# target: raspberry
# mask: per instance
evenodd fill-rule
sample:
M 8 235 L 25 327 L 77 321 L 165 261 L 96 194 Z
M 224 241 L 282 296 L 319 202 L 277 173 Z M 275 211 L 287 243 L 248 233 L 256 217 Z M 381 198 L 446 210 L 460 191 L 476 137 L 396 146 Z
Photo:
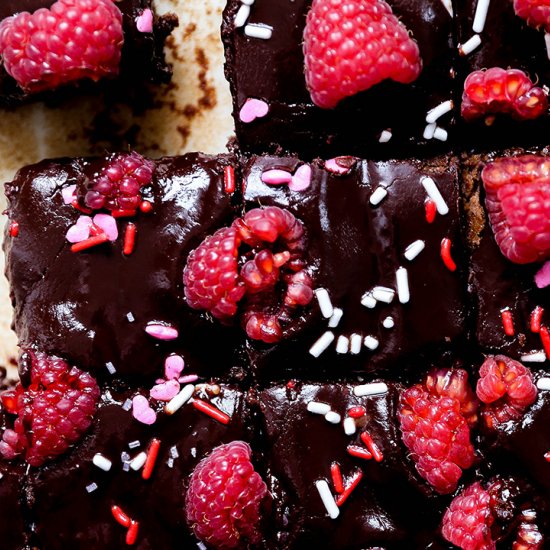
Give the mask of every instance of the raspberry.
M 267 494 L 267 487 L 251 462 L 251 450 L 248 444 L 242 441 L 234 441 L 215 448 L 209 456 L 201 460 L 192 474 L 187 492 L 185 506 L 187 520 L 199 540 L 217 549 L 230 549 L 258 543 L 262 537 L 259 527 L 261 519 L 261 504 Z
M 332 0 L 314 0 L 307 17 L 304 33 L 304 48 L 306 83 L 314 103 L 321 108 L 333 108 L 344 98 L 366 90 L 386 79 L 390 79 L 407 85 L 417 79 L 422 69 L 422 63 L 417 43 L 410 37 L 407 29 L 394 15 L 389 5 L 383 0 L 348 0 L 336 2 Z
M 0 455 L 9 460 L 23 454 L 27 462 L 32 466 L 40 466 L 46 461 L 58 456 L 79 440 L 91 424 L 100 394 L 99 388 L 95 380 L 88 374 L 75 367 L 70 367 L 63 359 L 38 352 L 30 351 L 22 355 L 21 361 L 30 366 L 30 383 L 26 388 L 20 382 L 14 390 L 4 392 L 1 397 L 3 408 L 9 413 L 17 415 L 13 429 L 6 429 L 0 442 Z
M 462 474 L 462 470 L 471 467 L 475 457 L 473 447 L 470 440 L 470 429 L 466 418 L 474 414 L 472 403 L 475 403 L 471 390 L 457 389 L 458 385 L 467 384 L 467 372 L 460 370 L 451 370 L 447 375 L 450 384 L 435 384 L 428 378 L 427 384 L 418 384 L 406 390 L 401 394 L 398 414 L 404 444 L 411 452 L 418 473 L 432 485 L 437 492 L 444 494 L 454 491 Z M 459 395 L 463 395 L 465 399 L 461 402 Z
M 500 158 L 486 166 L 481 173 L 486 193 L 486 205 L 495 238 L 503 254 L 514 263 L 525 264 L 550 258 L 550 158 L 532 155 L 511 158 Z
M 218 230 L 215 234 L 206 238 L 200 246 L 189 254 L 184 273 L 184 292 L 190 307 L 209 311 L 215 318 L 227 323 L 239 313 L 239 303 L 246 297 L 240 309 L 241 322 L 250 338 L 268 343 L 279 342 L 284 336 L 284 326 L 292 322 L 292 313 L 297 307 L 308 305 L 313 296 L 312 279 L 304 268 L 305 238 L 303 224 L 288 211 L 275 207 L 252 209 L 242 218 L 236 219 L 231 227 Z
M 141 188 L 151 183 L 155 166 L 153 162 L 144 158 L 136 152 L 128 154 L 115 154 L 109 157 L 98 175 L 80 186 L 78 192 L 80 197 L 84 196 L 84 206 L 95 210 L 103 208 L 111 210 L 136 211 L 141 201 Z
M 548 111 L 548 99 L 547 94 L 541 87 L 536 87 L 530 79 L 523 71 L 516 69 L 503 69 L 494 67 L 487 70 L 477 70 L 469 74 L 464 83 L 464 90 L 462 99 L 461 114 L 466 121 L 472 121 L 479 118 L 486 117 L 486 121 L 489 125 L 494 118 L 486 116 L 503 113 L 512 115 L 516 119 L 523 120 L 536 119 Z
M 480 369 L 480 378 L 477 384 L 476 392 L 479 399 L 486 405 L 481 413 L 487 427 L 493 428 L 510 420 L 518 420 L 522 418 L 525 411 L 537 398 L 537 388 L 533 381 L 531 371 L 520 363 L 503 355 L 494 356 L 488 356 Z
M 538 29 L 541 28 L 550 33 L 550 3 L 546 0 L 514 0 L 514 8 L 516 15 L 523 19 L 531 26 Z
M 123 41 L 122 14 L 111 0 L 57 0 L 50 9 L 42 8 L 33 13 L 23 12 L 8 18 L 0 23 L 0 55 L 6 70 L 25 92 L 36 92 L 53 89 L 68 83 L 87 78 L 96 81 L 104 77 L 113 77 L 118 75 L 121 52 Z

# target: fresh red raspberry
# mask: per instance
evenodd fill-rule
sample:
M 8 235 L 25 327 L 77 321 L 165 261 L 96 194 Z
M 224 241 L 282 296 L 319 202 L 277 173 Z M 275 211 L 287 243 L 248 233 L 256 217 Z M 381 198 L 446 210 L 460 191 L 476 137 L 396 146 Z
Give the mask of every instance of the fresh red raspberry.
M 479 399 L 486 405 L 481 413 L 487 427 L 493 428 L 510 420 L 518 420 L 522 418 L 526 409 L 535 402 L 538 392 L 533 380 L 531 371 L 520 363 L 503 355 L 487 357 L 480 369 L 480 377 L 477 384 L 476 392 Z
M 536 87 L 530 79 L 523 71 L 516 69 L 506 70 L 496 67 L 485 70 L 472 71 L 465 81 L 462 99 L 461 114 L 466 121 L 472 121 L 479 118 L 486 117 L 486 122 L 490 124 L 493 119 L 492 115 L 503 113 L 512 115 L 515 119 L 524 120 L 535 119 L 548 112 L 548 99 L 547 94 L 541 87 Z
M 6 429 L 0 442 L 0 455 L 7 459 L 12 459 L 19 455 L 23 455 L 30 466 L 39 466 L 45 462 L 60 455 L 80 439 L 90 426 L 97 407 L 100 391 L 96 381 L 88 374 L 75 367 L 71 367 L 62 359 L 39 352 L 29 351 L 22 358 L 30 367 L 30 384 L 25 388 L 20 382 L 14 390 L 5 391 L 1 397 L 2 404 L 6 412 L 17 415 L 13 429 Z
M 151 183 L 155 166 L 154 162 L 146 159 L 137 153 L 133 152 L 129 154 L 114 154 L 109 157 L 98 175 L 84 183 L 79 189 L 79 196 L 84 196 L 84 206 L 95 210 L 103 208 L 113 210 L 136 211 L 141 201 L 141 188 Z
M 471 415 L 470 397 L 462 404 L 459 398 L 453 395 L 457 390 L 451 389 L 447 394 L 447 388 L 452 388 L 452 384 L 439 390 L 437 385 L 418 384 L 401 393 L 398 415 L 404 444 L 411 452 L 418 473 L 432 485 L 437 492 L 444 494 L 454 491 L 462 474 L 462 470 L 471 467 L 475 459 L 474 450 L 470 440 L 470 428 L 463 412 L 463 408 Z M 467 373 L 459 371 L 450 371 L 449 377 L 467 383 Z M 468 394 L 461 390 L 457 393 Z
M 304 47 L 306 83 L 314 103 L 321 108 L 333 108 L 343 99 L 368 89 L 384 80 L 389 79 L 408 85 L 419 77 L 422 67 L 418 44 L 411 38 L 407 29 L 392 12 L 391 7 L 383 0 L 314 0 L 307 17 L 304 33 Z
M 522 264 L 540 261 L 550 258 L 550 158 L 536 155 L 526 155 L 521 157 L 507 158 L 500 158 L 489 164 L 482 170 L 482 178 L 486 193 L 486 205 L 495 238 L 503 254 L 514 263 Z
M 531 26 L 538 29 L 540 28 L 550 33 L 550 2 L 547 0 L 514 0 L 514 9 L 516 14 L 527 22 Z
M 261 505 L 267 494 L 267 487 L 251 462 L 251 450 L 248 444 L 242 441 L 235 441 L 215 448 L 209 456 L 201 460 L 191 476 L 185 502 L 187 520 L 199 540 L 217 549 L 230 549 L 258 543 L 261 539 L 260 523 L 262 518 Z
M 0 24 L 0 55 L 6 70 L 26 92 L 36 92 L 53 89 L 70 82 L 88 78 L 96 81 L 105 77 L 113 77 L 118 75 L 122 45 L 124 40 L 122 24 L 122 14 L 111 0 L 58 0 L 49 9 L 42 8 L 33 13 L 23 12 L 3 20 Z

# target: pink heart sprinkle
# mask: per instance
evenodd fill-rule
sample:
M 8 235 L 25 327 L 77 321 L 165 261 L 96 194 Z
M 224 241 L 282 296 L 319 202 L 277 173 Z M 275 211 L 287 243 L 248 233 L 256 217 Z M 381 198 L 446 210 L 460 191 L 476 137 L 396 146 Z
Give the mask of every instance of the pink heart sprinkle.
M 90 235 L 90 229 L 93 223 L 91 217 L 87 216 L 80 216 L 75 224 L 69 228 L 66 234 L 66 238 L 68 242 L 73 243 L 77 243 L 87 239 Z
M 245 102 L 240 111 L 239 116 L 240 120 L 244 123 L 248 123 L 253 122 L 257 118 L 261 118 L 266 116 L 269 110 L 269 105 L 265 101 L 253 98 L 248 98 Z
M 292 178 L 292 180 L 289 184 L 289 188 L 293 191 L 302 191 L 308 188 L 311 184 L 312 169 L 309 165 L 305 164 L 298 168 Z
M 261 178 L 262 182 L 270 185 L 274 185 L 289 184 L 292 182 L 292 174 L 284 170 L 278 169 L 271 169 L 262 173 Z
M 540 270 L 536 273 L 535 278 L 535 283 L 538 288 L 544 288 L 550 285 L 550 260 L 544 263 Z
M 62 196 L 64 204 L 72 204 L 73 201 L 76 197 L 76 183 L 75 185 L 71 185 L 62 189 Z
M 180 389 L 180 383 L 176 380 L 170 380 L 157 385 L 153 386 L 150 391 L 150 396 L 155 399 L 162 401 L 168 402 L 179 393 Z
M 104 231 L 110 241 L 115 241 L 118 237 L 118 230 L 116 220 L 113 216 L 106 214 L 96 214 L 93 219 L 93 223 Z
M 138 395 L 133 398 L 132 403 L 132 413 L 135 419 L 142 423 L 149 425 L 153 424 L 156 420 L 156 415 L 155 411 L 151 408 L 148 401 L 146 397 L 142 395 Z
M 146 326 L 145 331 L 151 336 L 157 339 L 162 340 L 173 340 L 177 338 L 179 334 L 177 329 L 173 327 L 155 323 L 151 323 Z
M 136 18 L 136 26 L 138 31 L 145 33 L 152 33 L 153 29 L 153 12 L 149 9 L 145 9 L 141 15 Z
M 170 380 L 179 378 L 184 368 L 185 363 L 183 357 L 176 355 L 171 355 L 165 359 L 165 376 L 167 380 Z

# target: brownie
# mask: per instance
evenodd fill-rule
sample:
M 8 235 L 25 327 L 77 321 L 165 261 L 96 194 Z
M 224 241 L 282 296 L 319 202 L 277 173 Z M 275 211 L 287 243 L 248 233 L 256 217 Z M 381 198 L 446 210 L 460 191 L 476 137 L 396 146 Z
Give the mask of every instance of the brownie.
M 389 372 L 395 375 L 408 367 L 424 369 L 430 357 L 436 357 L 460 344 L 465 334 L 465 277 L 467 273 L 465 250 L 461 240 L 461 219 L 458 183 L 458 163 L 454 157 L 438 158 L 423 162 L 414 160 L 378 162 L 357 160 L 346 175 L 337 175 L 316 164 L 312 165 L 311 185 L 303 191 L 292 191 L 286 186 L 274 186 L 263 183 L 261 175 L 272 169 L 281 169 L 293 174 L 302 163 L 293 157 L 252 157 L 243 170 L 245 208 L 273 205 L 290 210 L 304 224 L 315 289 L 326 288 L 333 306 L 344 310 L 337 328 L 330 328 L 315 299 L 289 330 L 289 336 L 273 347 L 249 341 L 248 350 L 251 363 L 260 377 L 308 377 L 315 379 L 342 377 L 355 372 Z M 396 292 L 390 304 L 379 301 L 373 309 L 362 305 L 363 295 L 379 285 L 396 291 L 396 272 L 401 266 L 407 269 L 411 301 L 401 304 Z M 427 176 L 433 179 L 450 211 L 444 215 L 437 214 L 433 223 L 427 223 L 425 211 L 426 192 L 420 180 Z M 336 353 L 338 336 L 361 335 L 360 353 Z M 457 268 L 453 273 L 445 266 L 440 255 L 441 243 L 444 238 L 450 239 Z M 327 329 L 335 338 L 327 350 L 318 357 L 313 357 L 308 351 Z M 407 247 L 417 240 L 422 240 L 426 248 L 410 262 L 403 255 Z M 377 189 L 379 193 L 386 186 L 388 195 L 375 207 L 369 202 Z M 370 349 L 361 343 L 366 336 L 375 337 L 379 344 L 378 349 Z M 383 323 L 390 318 L 393 328 L 386 328 Z
M 97 376 L 111 377 L 108 368 L 115 368 L 117 377 L 150 379 L 161 374 L 164 358 L 171 353 L 183 353 L 189 373 L 204 375 L 220 372 L 227 373 L 240 362 L 236 358 L 245 336 L 238 327 L 229 328 L 186 306 L 183 297 L 183 269 L 189 251 L 197 246 L 207 234 L 232 221 L 235 215 L 230 195 L 224 192 L 223 169 L 234 161 L 230 156 L 209 157 L 198 153 L 155 161 L 154 181 L 143 194 L 153 205 L 152 213 L 140 213 L 133 219 L 118 218 L 119 239 L 75 254 L 65 235 L 82 213 L 63 200 L 62 189 L 83 181 L 98 168 L 101 159 L 48 161 L 22 169 L 6 187 L 9 204 L 9 219 L 19 224 L 19 236 L 10 237 L 8 224 L 5 245 L 7 264 L 6 272 L 11 284 L 11 295 L 15 311 L 14 324 L 22 349 L 33 347 L 62 357 Z M 150 322 L 168 323 L 179 331 L 179 339 L 170 341 L 157 340 L 146 334 L 145 329 Z M 137 227 L 135 248 L 131 255 L 123 255 L 124 231 L 129 220 Z
M 344 101 L 334 110 L 321 109 L 313 104 L 305 84 L 302 48 L 304 27 L 311 0 L 256 2 L 251 5 L 247 23 L 272 26 L 272 37 L 267 40 L 246 36 L 243 27 L 235 28 L 234 18 L 241 5 L 240 0 L 230 0 L 224 12 L 222 30 L 226 54 L 226 76 L 230 83 L 233 99 L 233 113 L 239 145 L 244 151 L 258 154 L 289 151 L 308 159 L 318 157 L 327 158 L 334 155 L 385 156 L 405 155 L 407 151 L 442 149 L 446 146 L 439 140 L 426 141 L 423 137 L 427 111 L 453 98 L 452 62 L 456 51 L 453 36 L 453 19 L 441 0 L 427 0 L 421 3 L 404 0 L 388 0 L 394 13 L 404 23 L 418 43 L 423 64 L 422 73 L 416 81 L 407 85 L 387 81 Z M 269 105 L 269 114 L 250 123 L 243 123 L 239 116 L 240 109 L 248 98 L 263 100 Z M 453 124 L 452 115 L 447 115 L 437 122 L 452 133 Z M 392 135 L 390 142 L 380 143 L 379 138 L 384 130 L 390 130 Z

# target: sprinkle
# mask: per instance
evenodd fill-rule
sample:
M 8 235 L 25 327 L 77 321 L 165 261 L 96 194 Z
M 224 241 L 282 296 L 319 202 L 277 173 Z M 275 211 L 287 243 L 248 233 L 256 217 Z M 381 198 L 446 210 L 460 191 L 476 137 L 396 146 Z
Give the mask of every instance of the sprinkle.
M 325 161 L 324 166 L 325 170 L 338 175 L 344 175 L 349 174 L 351 170 L 357 162 L 358 158 L 351 156 L 339 156 Z
M 380 135 L 379 140 L 380 143 L 386 143 L 390 141 L 392 137 L 392 133 L 390 129 L 385 129 L 387 130 L 383 130 Z
M 338 507 L 342 506 L 352 493 L 358 485 L 361 480 L 363 476 L 363 472 L 359 470 L 343 493 L 337 499 L 336 503 Z
M 181 408 L 184 404 L 188 402 L 194 394 L 195 388 L 193 384 L 189 384 L 184 386 L 180 392 L 165 406 L 164 411 L 166 414 L 171 415 Z
M 383 327 L 387 329 L 390 329 L 394 327 L 395 326 L 395 322 L 393 318 L 394 317 L 388 316 L 382 322 Z
M 113 363 L 111 362 L 107 362 L 106 365 L 106 367 L 108 371 L 111 375 L 114 375 L 116 373 L 116 369 Z
M 131 520 L 129 516 L 117 505 L 113 505 L 111 508 L 112 515 L 117 522 L 124 527 L 128 528 L 131 524 Z
M 336 353 L 340 354 L 344 354 L 348 353 L 349 349 L 349 340 L 346 336 L 340 335 L 338 338 L 336 346 Z
M 112 466 L 112 462 L 108 459 L 99 453 L 98 453 L 96 454 L 95 454 L 92 460 L 93 464 L 97 467 L 106 472 L 110 470 Z
M 147 459 L 147 453 L 143 451 L 138 454 L 130 461 L 130 465 L 131 469 L 135 471 L 139 471 L 145 464 Z
M 423 138 L 427 140 L 429 140 L 433 139 L 437 126 L 435 123 L 430 123 L 432 124 L 427 124 L 424 130 L 423 134 Z
M 535 275 L 535 282 L 536 286 L 540 289 L 545 288 L 550 285 L 550 260 L 545 262 L 541 268 L 540 268 Z
M 139 17 L 136 18 L 136 27 L 139 32 L 148 33 L 153 33 L 153 14 L 151 9 L 146 8 Z
M 547 56 L 550 61 L 550 33 L 546 32 L 548 33 L 545 33 L 545 41 L 547 52 Z
M 359 354 L 361 350 L 362 338 L 363 337 L 359 334 L 355 333 L 351 335 L 350 340 L 350 352 L 355 355 Z
M 451 253 L 451 249 L 452 243 L 449 238 L 445 238 L 441 240 L 440 255 L 446 268 L 452 272 L 456 271 L 457 266 L 452 258 Z
M 73 201 L 76 200 L 76 184 L 74 184 L 63 188 L 61 192 L 64 204 L 67 205 L 72 204 Z
M 448 113 L 453 109 L 453 100 L 448 100 L 443 102 L 437 106 L 428 111 L 426 118 L 426 122 L 429 124 L 435 123 L 439 118 Z
M 86 486 L 86 491 L 89 493 L 91 493 L 97 490 L 98 489 L 98 485 L 94 482 L 92 482 L 92 483 Z
M 169 450 L 169 454 L 171 458 L 175 459 L 179 457 L 179 453 L 176 446 L 174 444 Z
M 425 201 L 425 213 L 426 221 L 430 224 L 434 222 L 436 216 L 437 210 L 436 205 L 434 201 L 428 199 L 428 200 Z
M 512 314 L 509 308 L 504 308 L 506 309 L 501 310 L 501 314 L 504 331 L 507 336 L 514 336 L 515 332 L 514 327 Z
M 424 250 L 425 246 L 425 242 L 419 239 L 407 246 L 404 253 L 404 257 L 409 261 L 413 260 Z
M 360 458 L 367 460 L 371 460 L 373 457 L 371 453 L 368 450 L 358 446 L 354 445 L 348 445 L 347 450 L 348 454 L 355 457 Z
M 371 195 L 369 199 L 370 204 L 374 206 L 376 206 L 381 203 L 384 198 L 388 195 L 388 193 L 387 189 L 382 186 L 378 186 Z
M 343 480 L 341 470 L 339 465 L 336 461 L 331 464 L 331 474 L 334 487 L 336 492 L 340 494 L 344 491 Z
M 490 0 L 478 0 L 477 3 L 472 29 L 475 33 L 479 33 L 483 32 L 485 25 L 488 11 L 490 3 Z
M 452 0 L 442 0 L 443 5 L 448 12 L 451 17 L 454 17 L 454 12 L 453 7 Z
M 144 213 L 149 213 L 153 210 L 153 206 L 151 202 L 146 200 L 144 200 L 140 203 L 139 207 L 140 211 Z
M 128 312 L 126 315 L 128 322 L 133 323 L 135 320 L 135 318 L 132 312 Z
M 130 399 L 125 399 L 127 400 L 123 403 L 122 408 L 123 410 L 128 411 L 131 409 L 132 405 L 132 400 Z
M 141 443 L 139 440 L 135 440 L 127 444 L 130 449 L 134 449 L 140 447 Z
M 380 286 L 375 286 L 371 292 L 372 296 L 375 300 L 383 302 L 389 304 L 393 301 L 395 295 L 395 291 L 391 288 Z
M 545 461 L 550 462 L 550 451 L 544 454 Z
M 373 395 L 384 394 L 388 392 L 388 387 L 386 383 L 382 382 L 376 382 L 368 384 L 356 386 L 353 391 L 357 397 L 369 396 Z
M 273 30 L 270 26 L 262 24 L 247 24 L 244 28 L 244 34 L 249 37 L 267 40 L 271 39 Z
M 169 468 L 173 468 L 174 464 L 174 459 L 170 457 L 170 458 L 167 459 L 166 463 Z
M 160 445 L 160 440 L 154 438 L 151 442 L 149 449 L 147 453 L 147 456 L 142 473 L 142 479 L 146 480 L 150 479 L 156 462 L 159 451 Z
M 327 404 L 319 402 L 314 401 L 310 401 L 307 405 L 307 410 L 312 413 L 317 414 L 323 415 L 323 416 L 329 413 L 330 411 L 330 406 Z
M 364 342 L 365 347 L 370 350 L 373 351 L 379 347 L 379 340 L 376 338 L 370 335 L 369 335 L 364 338 L 363 344 Z
M 337 424 L 341 422 L 341 415 L 333 411 L 330 411 L 326 413 L 325 418 L 329 423 L 333 424 Z
M 234 19 L 234 27 L 239 28 L 243 27 L 248 19 L 251 10 L 250 6 L 242 3 Z
M 541 377 L 537 382 L 537 388 L 541 390 L 546 391 L 550 390 L 550 378 L 546 377 Z
M 192 383 L 198 380 L 199 376 L 195 374 L 190 374 L 182 377 L 177 380 L 182 384 L 187 384 Z
M 124 462 L 123 465 L 122 470 L 125 472 L 129 472 L 130 468 L 130 462 Z
M 205 546 L 202 542 L 197 542 L 197 546 L 199 549 L 200 550 L 207 550 L 206 544 Z
M 132 521 L 130 526 L 127 532 L 125 541 L 127 545 L 134 545 L 137 539 L 139 528 L 139 523 L 134 521 Z
M 326 480 L 319 480 L 315 482 L 316 486 L 322 501 L 330 518 L 335 520 L 339 515 L 339 509 L 335 502 L 329 486 Z
M 254 4 L 255 0 L 241 0 L 241 3 L 244 4 L 245 4 L 250 6 Z
M 204 401 L 200 399 L 195 399 L 192 403 L 195 408 L 221 423 L 227 425 L 231 420 L 230 416 L 223 412 L 219 409 L 209 403 Z
M 355 434 L 356 430 L 356 424 L 354 418 L 350 417 L 346 417 L 344 420 L 343 425 L 345 434 L 349 436 Z
M 261 181 L 269 185 L 276 185 L 287 184 L 291 183 L 292 179 L 292 174 L 286 170 L 278 169 L 271 169 L 263 172 L 261 176 Z
M 438 140 L 441 141 L 447 141 L 448 137 L 448 133 L 445 129 L 437 126 L 434 132 L 433 138 Z
M 550 333 L 547 327 L 545 326 L 541 326 L 540 331 L 540 337 L 547 357 L 550 357 Z
M 11 221 L 10 224 L 9 229 L 9 233 L 11 237 L 17 237 L 19 233 L 19 223 L 16 221 Z
M 458 46 L 459 56 L 466 56 L 471 53 L 481 45 L 481 38 L 479 34 L 475 34 L 463 44 Z
M 373 297 L 372 292 L 373 291 L 368 291 L 362 296 L 361 303 L 362 305 L 370 309 L 372 309 L 376 306 L 377 302 L 375 298 Z
M 136 230 L 136 225 L 132 223 L 128 223 L 125 233 L 124 238 L 123 250 L 123 254 L 127 256 L 133 253 L 135 243 L 135 239 L 137 228 Z
M 145 332 L 154 338 L 167 341 L 177 339 L 179 334 L 177 329 L 171 326 L 152 322 L 145 327 Z
M 121 458 L 121 462 L 126 463 L 126 462 L 130 462 L 130 455 L 125 451 L 123 451 L 120 456 Z
M 356 406 L 349 409 L 348 414 L 351 418 L 355 419 L 360 418 L 366 415 L 366 411 L 365 407 L 361 406 Z
M 437 210 L 440 215 L 445 215 L 449 213 L 449 209 L 434 180 L 430 177 L 423 177 L 421 180 L 421 184 L 422 184 L 431 200 L 435 203 Z
M 377 445 L 373 440 L 369 432 L 365 431 L 359 436 L 373 457 L 376 462 L 381 462 L 383 459 L 383 455 Z
M 541 363 L 546 361 L 546 356 L 545 351 L 541 350 L 539 351 L 534 351 L 530 353 L 522 355 L 520 359 L 524 362 L 534 362 Z
M 226 166 L 224 170 L 224 189 L 225 193 L 230 194 L 235 191 L 235 175 L 233 166 Z
M 335 335 L 330 331 L 326 331 L 310 348 L 309 353 L 316 358 L 320 356 L 329 346 L 333 341 L 335 339 Z
M 244 103 L 241 108 L 239 112 L 239 117 L 240 121 L 247 124 L 252 122 L 256 119 L 265 117 L 269 111 L 269 107 L 268 103 L 262 100 L 254 98 L 248 98 Z
M 71 252 L 75 253 L 91 248 L 104 243 L 109 240 L 108 236 L 104 232 L 102 234 L 90 237 L 84 240 L 74 244 L 71 247 Z
M 135 419 L 142 423 L 147 425 L 151 425 L 155 422 L 157 417 L 156 413 L 150 406 L 148 401 L 146 397 L 142 395 L 136 395 L 132 401 L 132 414 Z
M 334 310 L 330 298 L 328 291 L 324 288 L 319 288 L 314 291 L 316 295 L 322 315 L 327 319 L 332 317 Z
M 118 210 L 113 210 L 111 214 L 113 218 L 124 218 L 133 217 L 137 214 L 135 210 L 124 210 L 120 209 Z
M 400 303 L 404 304 L 409 302 L 410 298 L 410 294 L 408 277 L 408 273 L 407 269 L 403 267 L 399 267 L 396 272 L 396 283 L 398 296 Z
M 307 189 L 311 185 L 312 171 L 311 166 L 304 164 L 299 166 L 296 171 L 292 177 L 291 181 L 288 186 L 290 190 L 298 192 Z

